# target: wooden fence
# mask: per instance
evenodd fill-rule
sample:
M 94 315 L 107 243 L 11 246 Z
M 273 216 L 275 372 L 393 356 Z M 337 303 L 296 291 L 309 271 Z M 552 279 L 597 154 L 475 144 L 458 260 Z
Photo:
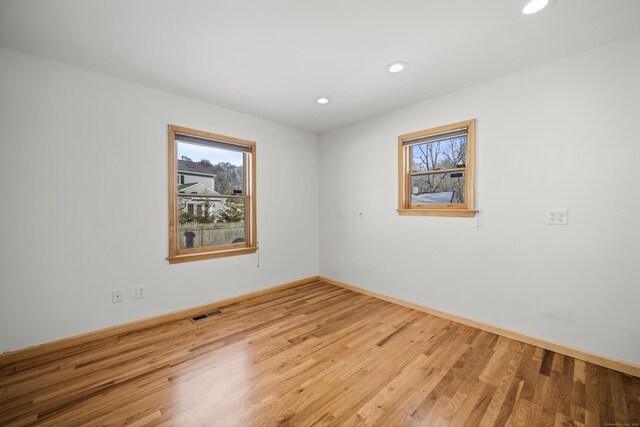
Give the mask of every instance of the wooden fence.
M 242 242 L 245 238 L 244 220 L 239 222 L 223 223 L 202 223 L 192 222 L 180 224 L 178 228 L 179 240 L 179 248 L 183 249 L 188 248 L 195 248 Z

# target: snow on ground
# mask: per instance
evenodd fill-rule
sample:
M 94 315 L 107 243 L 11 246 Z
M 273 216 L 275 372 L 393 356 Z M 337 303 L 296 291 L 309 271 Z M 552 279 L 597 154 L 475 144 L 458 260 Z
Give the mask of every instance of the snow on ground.
M 445 204 L 452 203 L 454 192 L 439 192 L 435 193 L 427 193 L 412 195 L 412 203 L 417 204 Z

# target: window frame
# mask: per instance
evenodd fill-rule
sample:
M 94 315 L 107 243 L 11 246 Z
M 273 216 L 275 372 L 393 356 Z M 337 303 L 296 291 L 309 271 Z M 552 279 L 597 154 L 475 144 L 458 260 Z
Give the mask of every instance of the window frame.
M 256 202 L 256 142 L 174 125 L 168 125 L 168 148 L 169 236 L 169 255 L 167 259 L 171 264 L 254 253 L 257 251 Z M 251 151 L 244 153 L 244 182 L 242 195 L 223 195 L 225 199 L 232 198 L 245 198 L 245 242 L 197 248 L 179 249 L 178 214 L 178 201 L 179 195 L 176 180 L 178 163 L 176 133 L 236 145 L 249 147 Z
M 476 214 L 475 205 L 475 119 L 464 121 L 398 136 L 398 214 L 402 216 L 445 216 L 472 217 Z M 427 172 L 412 172 L 412 145 L 405 145 L 410 141 L 435 135 L 448 133 L 466 128 L 467 135 L 465 167 Z M 438 204 L 411 204 L 411 176 L 442 173 L 453 173 L 462 171 L 465 175 L 465 186 L 464 203 Z

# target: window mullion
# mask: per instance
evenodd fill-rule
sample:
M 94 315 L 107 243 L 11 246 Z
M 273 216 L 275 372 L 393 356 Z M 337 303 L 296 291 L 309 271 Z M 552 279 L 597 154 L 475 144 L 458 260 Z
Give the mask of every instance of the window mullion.
M 453 173 L 461 171 L 464 172 L 466 171 L 466 167 L 463 167 L 459 168 L 446 169 L 438 170 L 423 171 L 417 172 L 409 172 L 409 176 L 416 176 L 425 175 L 436 174 L 449 173 Z

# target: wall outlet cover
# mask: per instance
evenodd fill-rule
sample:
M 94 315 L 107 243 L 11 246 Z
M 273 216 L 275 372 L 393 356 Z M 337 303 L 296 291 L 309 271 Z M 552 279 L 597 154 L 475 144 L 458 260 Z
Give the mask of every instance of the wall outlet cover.
M 137 286 L 136 287 L 136 293 L 135 291 L 136 299 L 146 298 L 146 285 L 139 285 Z
M 546 209 L 546 225 L 568 225 L 568 213 L 566 209 Z
M 121 303 L 122 301 L 122 290 L 120 289 L 114 289 L 116 290 L 112 290 L 112 303 Z

